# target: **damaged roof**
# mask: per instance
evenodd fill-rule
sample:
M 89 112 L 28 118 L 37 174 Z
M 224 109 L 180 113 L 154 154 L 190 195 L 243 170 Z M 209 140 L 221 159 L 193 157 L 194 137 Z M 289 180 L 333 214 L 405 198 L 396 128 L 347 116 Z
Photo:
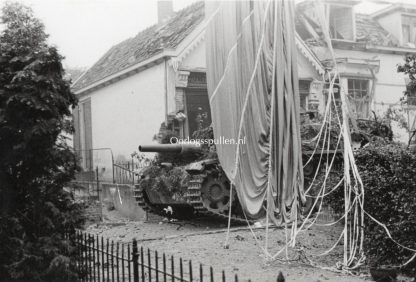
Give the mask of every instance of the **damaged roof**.
M 114 46 L 101 57 L 72 87 L 74 91 L 84 88 L 98 81 L 148 59 L 162 52 L 167 49 L 174 49 L 201 23 L 204 18 L 204 2 L 197 2 L 175 13 L 172 18 L 161 25 L 156 24 L 142 31 L 132 38 L 130 38 Z
M 395 37 L 390 34 L 376 21 L 369 15 L 356 13 L 355 16 L 356 38 L 355 43 L 368 43 L 376 46 L 395 47 L 399 46 L 399 42 Z M 303 12 L 310 6 L 309 2 L 303 5 L 299 5 L 301 9 L 297 9 L 299 15 L 296 19 L 296 31 L 309 47 L 320 46 L 324 46 L 323 33 L 319 24 L 306 14 Z
M 362 14 L 355 14 L 356 30 L 356 42 L 366 42 L 374 45 L 381 46 L 399 46 L 398 40 L 391 35 L 385 30 L 374 20 L 368 15 Z

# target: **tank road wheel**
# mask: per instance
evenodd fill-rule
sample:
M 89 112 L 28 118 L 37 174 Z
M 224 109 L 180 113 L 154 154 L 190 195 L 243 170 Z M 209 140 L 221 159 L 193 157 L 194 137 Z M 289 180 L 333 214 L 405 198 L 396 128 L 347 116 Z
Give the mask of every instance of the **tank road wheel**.
M 224 213 L 228 211 L 230 207 L 230 184 L 227 178 L 223 175 L 219 177 L 215 177 L 209 174 L 202 184 L 201 189 L 201 198 L 204 206 L 209 210 L 216 213 Z M 233 194 L 233 202 L 235 198 L 235 191 Z
M 217 176 L 218 174 L 205 173 L 201 174 L 191 175 L 188 188 L 187 200 L 199 214 L 217 218 L 225 221 L 228 220 L 230 205 L 230 182 L 224 173 Z M 242 211 L 235 189 L 233 187 L 232 202 L 232 209 L 231 220 L 233 223 L 246 224 L 246 220 Z M 265 213 L 262 211 L 254 218 L 250 217 L 247 219 L 250 223 L 254 223 L 256 218 L 261 217 Z

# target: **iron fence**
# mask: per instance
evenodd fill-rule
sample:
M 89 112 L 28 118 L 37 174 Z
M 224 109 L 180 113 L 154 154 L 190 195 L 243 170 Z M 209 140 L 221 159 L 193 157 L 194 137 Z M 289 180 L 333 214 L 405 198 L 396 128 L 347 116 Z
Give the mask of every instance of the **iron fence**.
M 219 272 L 215 272 L 212 266 L 207 267 L 200 264 L 195 267 L 193 260 L 187 260 L 162 253 L 139 247 L 136 239 L 129 243 L 114 242 L 101 236 L 88 234 L 84 232 L 78 231 L 70 236 L 75 244 L 76 248 L 74 259 L 77 272 L 79 276 L 79 281 L 110 282 L 131 281 L 135 282 L 156 281 L 176 281 L 187 282 L 198 281 L 203 282 L 226 281 L 226 275 L 224 271 Z M 234 274 L 231 278 L 232 281 L 239 282 L 238 274 Z
M 138 180 L 138 175 L 141 169 L 147 167 L 147 164 L 141 162 L 137 162 L 132 159 L 131 161 L 115 162 L 113 162 L 113 183 L 122 184 L 130 184 L 134 185 Z
M 118 161 L 114 158 L 112 150 L 109 148 L 94 148 L 96 149 L 80 150 L 75 150 L 75 162 L 81 167 L 81 171 L 77 172 L 75 182 L 83 183 L 83 184 L 96 181 L 99 177 L 102 182 L 110 182 L 117 184 L 130 184 L 134 185 L 138 179 L 138 175 L 142 169 L 149 166 L 151 162 L 150 159 L 138 157 L 137 158 L 133 157 L 129 160 Z

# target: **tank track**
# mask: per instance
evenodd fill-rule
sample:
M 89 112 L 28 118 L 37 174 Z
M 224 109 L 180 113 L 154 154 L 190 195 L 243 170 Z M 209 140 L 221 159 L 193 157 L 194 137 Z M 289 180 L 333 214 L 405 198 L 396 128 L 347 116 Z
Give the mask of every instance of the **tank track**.
M 182 220 L 186 220 L 191 219 L 195 217 L 195 210 L 189 204 L 185 203 L 177 203 L 157 204 L 153 204 L 149 201 L 148 197 L 143 188 L 138 185 L 134 185 L 134 197 L 137 203 L 144 211 L 164 217 L 172 218 Z M 170 206 L 171 206 L 174 212 L 173 216 L 165 213 L 164 208 Z
M 156 208 L 151 206 L 144 198 L 148 196 L 144 194 L 144 189 L 138 185 L 135 185 L 134 188 L 134 198 L 135 198 L 137 203 L 144 211 L 156 214 L 162 216 L 166 216 L 160 210 Z
M 223 221 L 227 221 L 229 213 L 227 211 L 223 213 L 213 211 L 204 206 L 201 196 L 201 191 L 202 185 L 204 181 L 207 176 L 206 174 L 193 174 L 190 178 L 188 186 L 188 192 L 186 196 L 188 203 L 200 214 L 212 218 L 216 218 Z M 231 213 L 231 223 L 246 224 L 247 222 L 243 215 L 238 215 Z M 247 219 L 249 223 L 253 224 L 258 220 Z M 232 205 L 236 204 L 237 199 L 233 199 Z

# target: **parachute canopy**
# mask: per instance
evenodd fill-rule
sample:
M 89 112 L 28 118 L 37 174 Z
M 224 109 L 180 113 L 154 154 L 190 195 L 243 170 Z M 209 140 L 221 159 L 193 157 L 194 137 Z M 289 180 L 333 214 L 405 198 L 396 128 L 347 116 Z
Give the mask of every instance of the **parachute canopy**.
M 300 129 L 298 82 L 295 40 L 293 1 L 229 1 L 219 2 L 207 1 L 206 6 L 209 22 L 206 33 L 207 71 L 208 89 L 212 113 L 214 136 L 235 140 L 234 144 L 217 144 L 217 150 L 221 165 L 229 178 L 235 185 L 242 207 L 247 214 L 254 216 L 260 212 L 267 197 L 269 211 L 278 211 L 285 222 L 295 219 L 300 202 L 304 200 Z

